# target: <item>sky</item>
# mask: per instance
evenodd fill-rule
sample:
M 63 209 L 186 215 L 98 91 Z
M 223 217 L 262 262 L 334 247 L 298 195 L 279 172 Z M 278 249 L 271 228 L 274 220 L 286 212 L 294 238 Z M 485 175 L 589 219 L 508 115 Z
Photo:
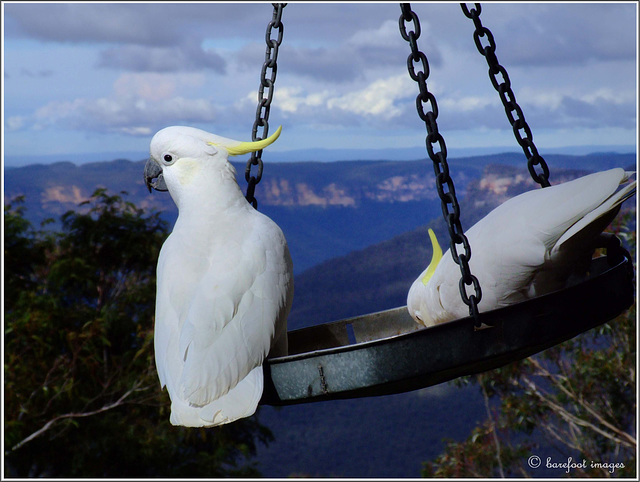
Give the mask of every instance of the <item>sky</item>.
M 238 140 L 250 140 L 256 109 L 260 73 L 265 57 L 265 31 L 273 11 L 272 3 L 3 3 L 2 150 L 6 166 L 19 165 L 35 160 L 94 159 L 96 155 L 119 153 L 146 156 L 153 133 L 168 125 L 189 125 Z M 283 134 L 269 150 L 274 155 L 303 149 L 398 150 L 424 147 L 426 130 L 414 107 L 418 88 L 407 72 L 408 43 L 399 35 L 400 6 L 396 3 L 327 3 L 291 2 L 283 11 L 284 28 L 270 117 L 270 133 L 282 124 Z M 638 7 L 636 2 L 570 3 L 483 3 L 481 21 L 494 35 L 498 60 L 505 67 L 541 155 L 567 146 L 595 146 L 595 150 L 614 150 L 627 145 L 634 152 L 637 143 L 638 65 Z M 473 39 L 474 23 L 463 15 L 459 3 L 411 3 L 423 29 L 417 45 L 429 58 L 428 88 L 435 96 L 439 107 L 438 126 L 450 151 L 519 150 L 499 99 L 490 82 L 485 59 L 477 52 Z

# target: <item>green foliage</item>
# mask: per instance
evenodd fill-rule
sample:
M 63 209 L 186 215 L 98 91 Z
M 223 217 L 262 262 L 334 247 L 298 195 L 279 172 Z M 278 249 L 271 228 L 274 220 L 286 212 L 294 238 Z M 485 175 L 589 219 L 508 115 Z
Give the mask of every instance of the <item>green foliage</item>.
M 575 467 L 568 472 L 571 476 L 594 477 L 636 477 L 636 415 L 637 407 L 636 374 L 636 311 L 634 307 L 610 322 L 547 350 L 537 355 L 458 383 L 475 382 L 482 389 L 487 405 L 488 418 L 482 425 L 475 428 L 464 442 L 450 441 L 444 453 L 423 466 L 423 477 L 506 477 L 536 476 L 536 470 L 546 469 L 547 457 L 554 455 L 551 462 L 566 463 L 569 457 L 580 462 L 586 461 L 586 467 Z M 636 234 L 632 222 L 632 214 L 627 214 L 613 226 L 613 230 L 624 242 L 635 258 Z M 541 456 L 542 468 L 529 466 L 529 455 Z M 557 468 L 557 476 L 567 476 L 566 469 Z M 618 464 L 613 473 L 610 464 Z
M 5 314 L 5 476 L 94 477 L 178 477 L 201 476 L 211 477 L 256 475 L 256 470 L 247 460 L 255 453 L 256 443 L 269 441 L 272 435 L 253 418 L 213 429 L 190 429 L 174 427 L 169 423 L 169 400 L 165 391 L 160 390 L 153 357 L 153 325 L 155 290 L 155 268 L 160 247 L 167 234 L 167 227 L 157 213 L 148 214 L 122 198 L 100 189 L 76 211 L 70 211 L 61 216 L 62 232 L 55 233 L 36 230 L 25 220 L 22 199 L 15 199 L 4 211 Z

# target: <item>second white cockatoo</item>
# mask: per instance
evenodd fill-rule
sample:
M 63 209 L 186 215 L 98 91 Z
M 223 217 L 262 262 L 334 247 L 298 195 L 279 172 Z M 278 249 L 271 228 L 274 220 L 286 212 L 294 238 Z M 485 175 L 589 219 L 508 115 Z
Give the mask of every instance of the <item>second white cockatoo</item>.
M 596 248 L 602 246 L 602 232 L 616 216 L 623 202 L 635 194 L 636 186 L 635 180 L 620 189 L 620 185 L 628 182 L 633 174 L 619 168 L 588 175 L 562 184 L 527 192 L 507 200 L 465 232 L 471 248 L 470 267 L 471 273 L 478 278 L 482 293 L 478 309 L 480 313 L 516 303 L 563 288 L 571 275 L 580 268 L 588 265 Z M 469 316 L 469 309 L 462 300 L 459 288 L 461 273 L 449 250 L 443 255 L 432 230 L 429 231 L 434 253 L 431 263 L 412 284 L 407 299 L 408 310 L 416 322 L 426 327 Z
M 263 391 L 263 363 L 267 355 L 284 355 L 287 351 L 286 320 L 292 304 L 293 292 L 292 262 L 285 238 L 280 228 L 268 217 L 254 209 L 246 200 L 236 180 L 236 171 L 228 161 L 228 156 L 262 150 L 279 136 L 281 129 L 263 141 L 241 142 L 214 135 L 199 129 L 175 126 L 159 130 L 150 143 L 150 158 L 145 166 L 144 175 L 147 187 L 169 192 L 178 208 L 179 214 L 173 230 L 163 245 L 158 260 L 154 347 L 157 370 L 161 385 L 166 387 L 171 399 L 171 424 L 192 427 L 209 427 L 231 422 L 254 413 Z

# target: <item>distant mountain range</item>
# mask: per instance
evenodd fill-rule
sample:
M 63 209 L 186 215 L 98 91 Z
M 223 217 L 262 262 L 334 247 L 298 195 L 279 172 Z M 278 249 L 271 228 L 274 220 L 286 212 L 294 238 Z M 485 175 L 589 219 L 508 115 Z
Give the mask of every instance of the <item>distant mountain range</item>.
M 428 262 L 430 251 L 426 229 L 432 226 L 444 246 L 448 237 L 436 192 L 430 162 L 424 161 L 389 161 L 266 163 L 262 182 L 256 187 L 260 210 L 278 222 L 287 237 L 296 267 L 294 304 L 288 323 L 291 329 L 405 305 L 408 287 Z M 260 407 L 259 418 L 274 433 L 275 441 L 258 450 L 257 464 L 265 477 L 309 476 L 346 477 L 419 477 L 422 462 L 432 459 L 444 449 L 443 438 L 462 440 L 485 415 L 483 402 L 475 386 L 458 389 L 448 383 L 413 392 L 382 397 L 313 403 L 280 408 Z M 30 166 L 5 170 L 5 203 L 18 195 L 26 195 L 27 216 L 34 222 L 74 209 L 100 185 L 114 192 L 129 191 L 129 200 L 142 207 L 162 210 L 170 221 L 176 218 L 175 206 L 167 193 L 148 193 L 142 181 L 143 161 L 119 160 L 78 166 L 68 163 Z M 462 225 L 466 229 L 507 198 L 538 187 L 530 178 L 522 154 L 502 154 L 449 160 L 461 206 Z M 584 156 L 544 156 L 551 169 L 552 185 L 595 171 L 619 166 L 635 171 L 636 154 L 597 154 Z M 239 183 L 244 188 L 244 166 L 238 163 Z
M 328 259 L 375 244 L 422 225 L 440 214 L 431 161 L 416 160 L 412 161 L 369 161 L 265 163 L 263 179 L 256 190 L 260 210 L 271 217 L 281 226 L 288 240 L 297 273 Z M 160 210 L 169 222 L 173 224 L 178 212 L 168 193 L 148 193 L 142 178 L 144 161 L 119 160 L 78 165 L 68 162 L 32 165 L 5 170 L 5 204 L 18 195 L 25 195 L 27 215 L 35 224 L 48 217 L 55 218 L 87 199 L 97 187 L 105 187 L 115 192 L 126 191 L 128 200 L 143 208 Z M 478 179 L 487 165 L 496 164 L 523 167 L 526 163 L 522 154 L 513 153 L 450 159 L 449 163 L 458 196 L 464 197 L 467 185 L 473 179 Z M 551 155 L 546 158 L 552 169 L 552 183 L 556 182 L 554 168 L 597 170 L 618 166 L 635 165 L 635 156 L 631 154 L 594 154 L 586 156 Z M 245 189 L 244 164 L 235 163 L 240 186 Z
M 269 162 L 325 162 L 359 160 L 383 160 L 400 161 L 426 158 L 425 146 L 402 148 L 370 149 L 335 149 L 321 148 L 286 150 L 280 152 L 275 145 L 264 157 Z M 114 159 L 129 159 L 135 161 L 144 159 L 148 157 L 148 152 L 142 151 L 120 151 L 118 152 L 30 155 L 23 156 L 5 155 L 5 165 L 9 167 L 22 167 L 34 164 L 47 164 L 63 161 L 77 163 L 102 162 Z M 565 155 L 580 156 L 598 152 L 615 153 L 635 153 L 637 148 L 633 145 L 612 145 L 606 146 L 584 145 L 548 149 L 542 153 L 545 157 L 558 154 Z M 513 145 L 509 147 L 491 147 L 457 148 L 449 145 L 448 152 L 450 158 L 493 155 L 499 153 L 520 152 L 518 146 Z

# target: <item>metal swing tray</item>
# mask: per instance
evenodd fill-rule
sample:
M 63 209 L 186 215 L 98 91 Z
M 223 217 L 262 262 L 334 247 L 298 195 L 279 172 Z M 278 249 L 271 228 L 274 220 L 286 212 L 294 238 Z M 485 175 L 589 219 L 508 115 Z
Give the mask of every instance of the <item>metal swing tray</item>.
M 634 303 L 633 266 L 629 256 L 612 266 L 605 256 L 592 260 L 590 276 L 565 289 L 510 306 L 481 314 L 481 319 L 489 328 L 474 330 L 474 319 L 468 317 L 428 328 L 419 328 L 403 307 L 296 330 L 289 332 L 289 355 L 266 360 L 264 366 L 265 387 L 261 404 L 285 405 L 327 400 L 385 395 L 409 391 L 434 385 L 459 377 L 497 368 L 532 355 L 613 319 Z

